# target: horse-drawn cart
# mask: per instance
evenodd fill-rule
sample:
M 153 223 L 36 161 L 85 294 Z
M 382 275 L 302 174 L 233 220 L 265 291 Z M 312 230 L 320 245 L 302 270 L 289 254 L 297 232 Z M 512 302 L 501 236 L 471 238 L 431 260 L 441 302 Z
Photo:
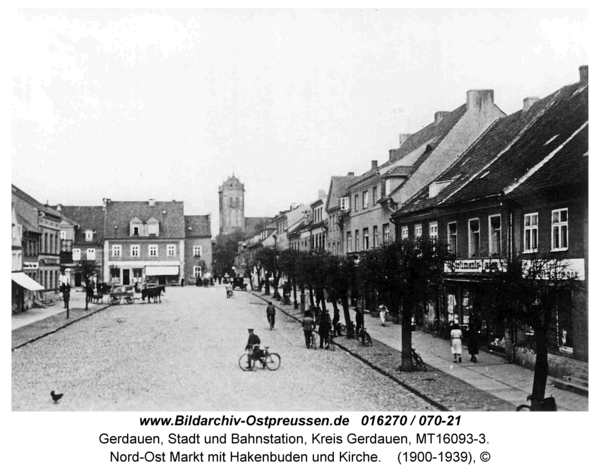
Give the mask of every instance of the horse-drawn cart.
M 132 304 L 134 301 L 134 293 L 133 286 L 121 286 L 119 287 L 113 287 L 109 295 L 109 301 L 111 305 L 120 304 L 123 299 L 128 304 Z

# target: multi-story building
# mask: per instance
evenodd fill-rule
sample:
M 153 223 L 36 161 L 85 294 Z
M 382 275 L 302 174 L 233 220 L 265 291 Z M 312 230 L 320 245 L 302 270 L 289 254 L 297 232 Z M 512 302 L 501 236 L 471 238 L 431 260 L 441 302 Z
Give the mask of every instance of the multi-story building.
M 454 162 L 461 153 L 495 120 L 506 115 L 494 104 L 494 95 L 492 90 L 472 90 L 467 92 L 467 102 L 451 112 L 436 112 L 432 123 L 412 135 L 404 134 L 400 135 L 400 148 L 390 151 L 388 161 L 381 166 L 373 159 L 371 169 L 348 187 L 349 195 L 349 211 L 344 217 L 345 253 L 357 253 L 368 250 L 394 239 L 395 230 L 390 221 L 390 216 L 418 191 L 429 183 Z
M 73 272 L 79 261 L 90 261 L 95 263 L 95 275 L 93 279 L 98 282 L 104 281 L 106 274 L 104 267 L 105 260 L 104 241 L 105 220 L 106 212 L 102 206 L 64 206 L 60 204 L 55 208 L 63 216 L 60 224 L 61 242 L 61 262 L 64 272 L 64 279 L 70 282 L 72 286 L 80 287 L 83 283 L 81 273 Z
M 309 225 L 310 237 L 310 249 L 326 249 L 328 229 L 328 216 L 325 209 L 326 197 L 324 190 L 319 190 L 319 198 L 310 205 L 312 217 L 310 227 Z
M 502 262 L 517 256 L 526 259 L 560 259 L 581 282 L 565 298 L 570 303 L 556 310 L 556 349 L 585 361 L 588 353 L 587 312 L 587 271 L 588 103 L 587 67 L 582 67 L 579 83 L 564 87 L 544 99 L 526 98 L 523 109 L 507 117 L 497 120 L 454 164 L 418 193 L 393 215 L 397 234 L 402 238 L 431 237 L 446 245 L 456 257 L 455 265 L 448 268 L 445 277 L 445 289 L 439 300 L 429 305 L 421 324 L 432 324 L 435 319 L 466 324 L 474 319 L 480 321 L 492 344 L 505 336 L 504 318 L 494 316 L 498 309 L 494 297 L 496 290 L 490 283 L 489 272 L 503 269 Z
M 181 277 L 188 283 L 191 284 L 195 283 L 196 279 L 202 277 L 204 272 L 212 272 L 212 255 L 211 224 L 210 215 L 197 215 L 195 216 L 184 216 L 185 224 L 185 276 Z
M 327 214 L 328 226 L 327 239 L 327 250 L 334 255 L 342 255 L 345 251 L 344 232 L 343 225 L 344 221 L 343 214 L 349 212 L 349 199 L 348 187 L 360 178 L 354 176 L 354 172 L 350 172 L 347 176 L 332 176 L 325 206 L 325 211 Z
M 111 282 L 127 285 L 145 281 L 155 281 L 161 284 L 178 284 L 185 274 L 185 226 L 183 201 L 160 202 L 153 199 L 146 201 L 113 201 L 105 198 L 103 207 L 105 214 L 104 241 L 104 273 Z
M 276 227 L 276 247 L 281 250 L 284 250 L 290 248 L 290 244 L 288 236 L 288 232 L 290 232 L 298 226 L 303 221 L 305 213 L 310 210 L 309 206 L 302 204 L 298 205 L 296 204 L 292 204 L 289 210 L 281 211 L 274 219 L 274 223 Z
M 41 203 L 17 187 L 13 185 L 12 190 L 13 201 L 17 215 L 24 229 L 23 238 L 24 253 L 23 262 L 23 269 L 40 284 L 45 288 L 37 293 L 45 301 L 52 301 L 58 299 L 58 290 L 60 283 L 60 232 L 59 228 L 61 217 L 57 211 Z

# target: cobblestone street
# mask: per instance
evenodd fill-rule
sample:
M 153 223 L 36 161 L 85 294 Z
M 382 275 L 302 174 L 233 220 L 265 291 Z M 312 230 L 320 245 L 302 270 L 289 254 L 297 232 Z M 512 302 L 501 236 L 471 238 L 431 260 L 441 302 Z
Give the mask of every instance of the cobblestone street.
M 261 410 L 311 410 L 418 411 L 435 410 L 435 407 L 344 351 L 306 350 L 302 330 L 297 322 L 278 313 L 275 331 L 269 331 L 265 313 L 265 303 L 248 292 L 236 291 L 234 299 L 226 299 L 224 288 L 168 287 L 161 304 L 136 303 L 111 307 L 14 351 L 12 359 L 12 405 L 14 410 Z M 254 372 L 241 372 L 237 362 L 245 347 L 248 327 L 254 328 L 264 344 L 282 356 L 281 368 L 276 373 L 260 369 Z M 52 389 L 65 395 L 59 404 L 53 404 L 49 395 Z

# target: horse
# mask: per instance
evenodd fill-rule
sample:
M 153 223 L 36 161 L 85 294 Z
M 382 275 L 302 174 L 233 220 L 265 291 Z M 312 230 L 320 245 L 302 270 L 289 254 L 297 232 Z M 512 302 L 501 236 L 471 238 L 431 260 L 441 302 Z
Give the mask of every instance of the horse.
M 152 298 L 155 303 L 158 298 L 158 302 L 162 303 L 161 299 L 161 295 L 165 290 L 165 285 L 159 285 L 161 286 L 142 288 L 142 300 L 145 300 L 147 296 L 149 304 Z

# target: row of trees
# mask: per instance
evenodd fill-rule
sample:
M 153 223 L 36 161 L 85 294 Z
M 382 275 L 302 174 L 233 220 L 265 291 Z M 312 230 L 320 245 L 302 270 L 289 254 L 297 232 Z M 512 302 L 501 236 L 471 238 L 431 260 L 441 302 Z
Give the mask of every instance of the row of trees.
M 252 255 L 246 255 L 243 264 L 246 275 L 252 283 L 252 273 L 259 275 L 259 288 L 264 287 L 267 296 L 271 291 L 270 284 L 272 280 L 273 298 L 280 299 L 279 290 L 281 279 L 287 279 L 293 291 L 294 306 L 298 309 L 298 295 L 303 302 L 307 296 L 311 306 L 321 306 L 324 311 L 327 297 L 331 302 L 337 314 L 340 303 L 346 326 L 351 324 L 349 303 L 359 295 L 375 294 L 378 302 L 383 302 L 402 325 L 402 357 L 400 370 L 412 371 L 412 321 L 418 310 L 430 301 L 436 301 L 443 288 L 445 271 L 453 268 L 454 256 L 435 240 L 420 239 L 416 241 L 402 240 L 363 253 L 358 257 L 333 255 L 321 249 L 304 252 L 271 248 L 262 248 Z M 503 319 L 504 326 L 512 328 L 528 327 L 533 331 L 535 339 L 536 361 L 532 398 L 535 410 L 536 403 L 544 398 L 548 371 L 548 350 L 551 340 L 556 340 L 556 319 L 561 301 L 560 295 L 571 291 L 577 283 L 575 277 L 569 273 L 565 263 L 552 258 L 541 258 L 526 259 L 516 258 L 491 266 L 486 277 L 494 289 L 494 298 L 499 311 L 494 317 Z

